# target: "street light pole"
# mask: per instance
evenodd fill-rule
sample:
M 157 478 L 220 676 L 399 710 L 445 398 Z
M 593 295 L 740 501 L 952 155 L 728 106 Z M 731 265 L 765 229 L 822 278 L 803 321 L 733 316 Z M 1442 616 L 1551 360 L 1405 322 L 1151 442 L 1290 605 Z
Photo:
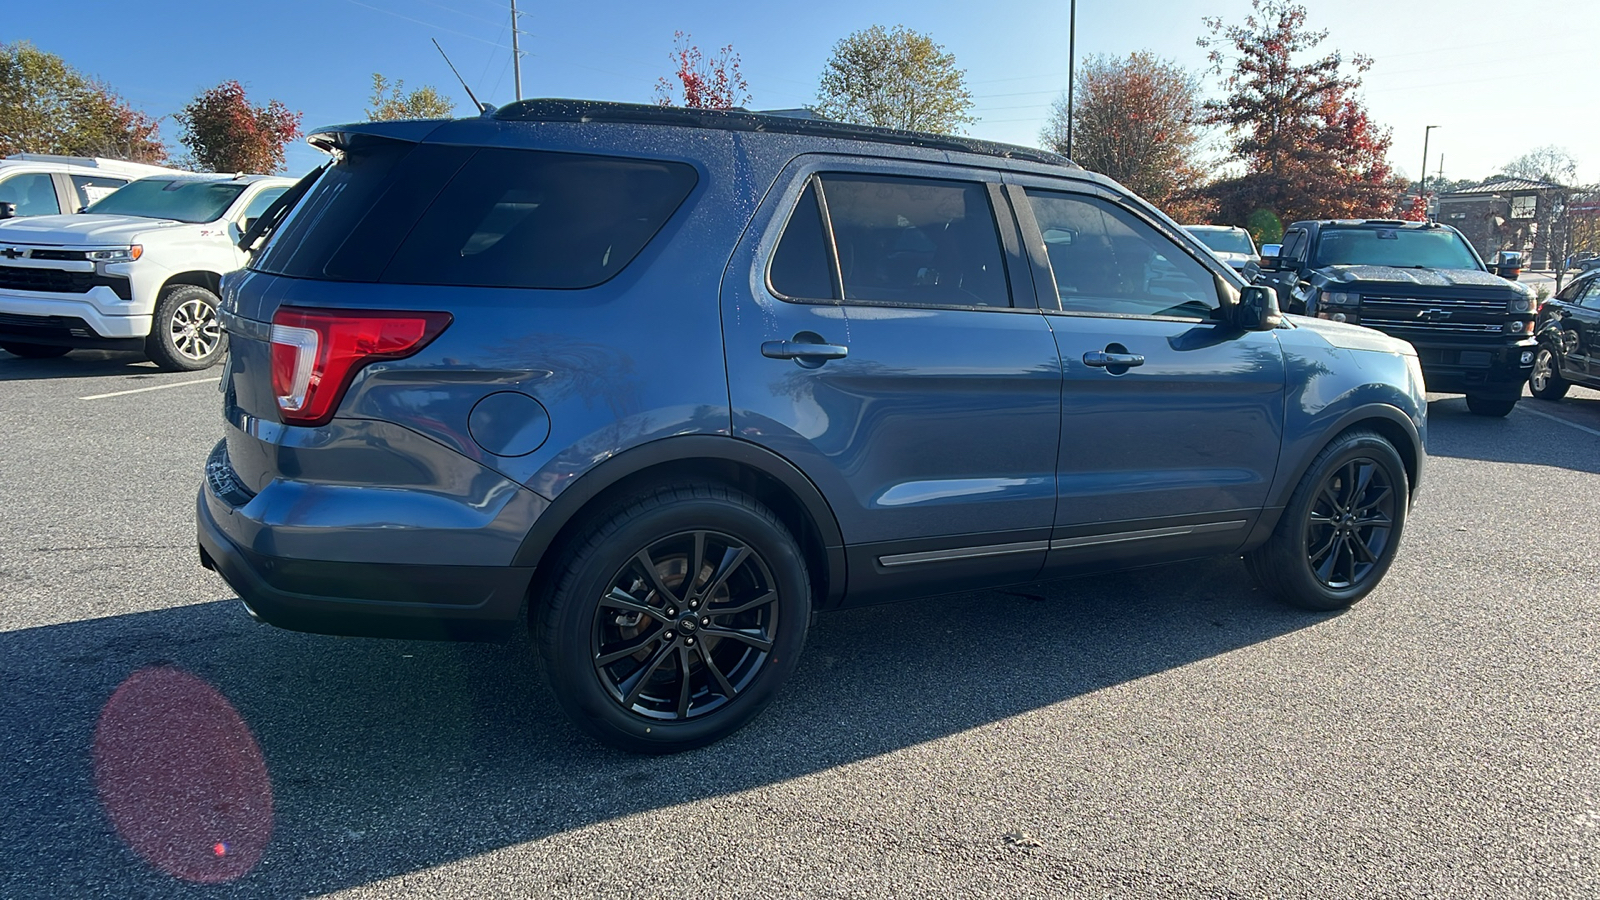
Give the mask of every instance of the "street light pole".
M 515 97 L 518 101 L 522 100 L 522 84 L 520 60 L 521 56 L 519 44 L 519 27 L 516 0 L 511 0 L 510 4 L 511 10 L 511 29 L 515 90 Z
M 1432 130 L 1440 126 L 1430 125 L 1425 127 L 1424 150 L 1424 163 L 1421 172 L 1421 179 L 1419 183 L 1419 195 L 1423 200 L 1426 210 L 1426 173 L 1428 166 L 1428 140 Z
M 1075 20 L 1076 0 L 1070 0 L 1069 15 L 1069 80 L 1067 90 L 1067 141 L 1066 154 L 1069 159 L 1073 156 L 1073 120 L 1075 45 Z

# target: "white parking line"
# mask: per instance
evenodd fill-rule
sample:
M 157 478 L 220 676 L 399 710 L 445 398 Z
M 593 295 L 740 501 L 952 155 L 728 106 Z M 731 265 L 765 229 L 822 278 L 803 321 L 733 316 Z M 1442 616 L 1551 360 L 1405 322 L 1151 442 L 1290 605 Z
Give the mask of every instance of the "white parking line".
M 1600 437 L 1600 430 L 1581 425 L 1551 414 L 1527 408 L 1523 404 L 1519 404 L 1518 409 L 1523 412 L 1553 421 L 1584 432 Z
M 89 401 L 178 387 L 200 384 L 216 384 L 221 377 L 216 377 L 159 385 L 81 397 L 80 400 Z

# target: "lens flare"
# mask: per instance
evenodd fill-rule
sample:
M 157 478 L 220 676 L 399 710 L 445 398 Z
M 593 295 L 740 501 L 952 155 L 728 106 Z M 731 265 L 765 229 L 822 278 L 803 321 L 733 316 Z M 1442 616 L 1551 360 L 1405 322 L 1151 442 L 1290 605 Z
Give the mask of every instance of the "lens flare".
M 222 883 L 236 880 L 255 868 L 270 841 L 273 822 L 272 788 L 261 750 L 244 720 L 222 694 L 198 677 L 173 667 L 153 667 L 135 672 L 118 687 L 102 711 L 95 732 L 93 750 L 94 774 L 100 802 L 120 838 L 147 863 L 176 878 L 196 883 Z

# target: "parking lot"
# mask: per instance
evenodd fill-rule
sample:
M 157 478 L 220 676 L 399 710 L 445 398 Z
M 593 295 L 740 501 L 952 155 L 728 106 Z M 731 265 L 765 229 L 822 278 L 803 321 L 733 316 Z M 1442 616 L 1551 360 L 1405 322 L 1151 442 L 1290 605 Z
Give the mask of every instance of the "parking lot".
M 1558 405 L 1525 399 L 1506 420 L 1470 416 L 1459 396 L 1431 403 L 1430 464 L 1396 567 L 1373 595 L 1343 615 L 1307 614 L 1268 602 L 1233 559 L 934 599 L 824 616 L 813 630 L 797 676 L 754 725 L 708 749 L 657 759 L 603 750 L 566 723 L 523 645 L 461 645 L 308 636 L 254 624 L 223 582 L 197 564 L 192 505 L 204 458 L 221 432 L 215 371 L 165 375 L 132 355 L 80 351 L 60 360 L 28 361 L 0 354 L 0 748 L 6 826 L 0 833 L 0 897 L 142 896 L 745 896 L 1596 897 L 1600 883 L 1600 392 L 1576 389 Z M 102 754 L 107 702 L 130 675 L 154 667 L 182 670 L 210 685 L 235 709 L 262 752 L 271 802 L 256 811 L 258 864 L 216 886 L 180 881 L 125 845 L 111 824 Z M 134 746 L 120 765 L 137 782 L 150 758 Z M 181 822 L 151 822 L 153 832 L 190 836 Z

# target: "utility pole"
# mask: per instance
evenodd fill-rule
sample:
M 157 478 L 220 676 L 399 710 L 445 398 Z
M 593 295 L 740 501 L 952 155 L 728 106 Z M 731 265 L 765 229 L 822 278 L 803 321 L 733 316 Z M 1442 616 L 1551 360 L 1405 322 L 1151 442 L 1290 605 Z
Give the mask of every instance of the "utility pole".
M 521 71 L 521 54 L 519 46 L 519 26 L 516 0 L 510 0 L 511 14 L 511 29 L 515 90 L 515 98 L 518 102 L 523 99 Z
M 1430 125 L 1425 127 L 1424 150 L 1424 163 L 1421 172 L 1421 179 L 1419 183 L 1419 195 L 1426 199 L 1426 176 L 1428 152 L 1428 140 L 1432 130 L 1440 126 Z
M 1067 158 L 1071 158 L 1073 154 L 1073 106 L 1075 50 L 1075 20 L 1076 0 L 1070 0 L 1069 17 L 1069 80 L 1067 90 Z

